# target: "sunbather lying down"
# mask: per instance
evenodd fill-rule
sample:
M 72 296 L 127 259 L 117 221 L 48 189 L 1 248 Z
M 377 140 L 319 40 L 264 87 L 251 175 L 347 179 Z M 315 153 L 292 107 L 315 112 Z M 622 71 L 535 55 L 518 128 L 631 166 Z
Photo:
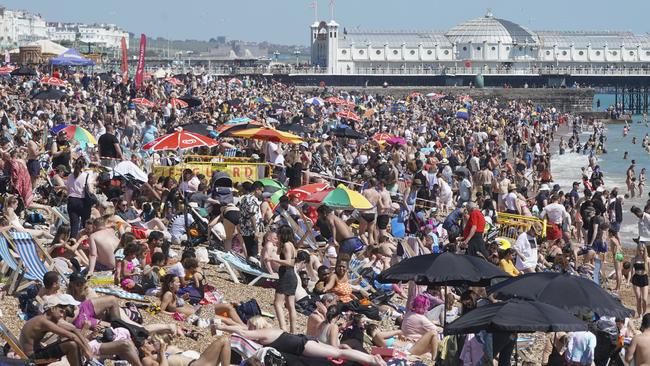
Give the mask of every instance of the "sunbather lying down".
M 385 366 L 386 364 L 378 354 L 374 356 L 352 349 L 340 349 L 327 344 L 321 343 L 306 336 L 301 334 L 297 335 L 285 332 L 281 329 L 275 328 L 262 317 L 254 317 L 248 321 L 249 329 L 239 325 L 230 325 L 216 324 L 216 328 L 220 330 L 236 334 L 265 346 L 273 348 L 282 353 L 318 358 L 326 358 L 346 360 L 368 365 L 374 365 Z

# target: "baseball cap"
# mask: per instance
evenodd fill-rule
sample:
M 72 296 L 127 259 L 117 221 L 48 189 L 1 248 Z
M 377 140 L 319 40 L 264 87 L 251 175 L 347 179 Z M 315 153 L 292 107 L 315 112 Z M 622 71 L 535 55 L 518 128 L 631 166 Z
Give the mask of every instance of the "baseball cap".
M 48 310 L 53 308 L 57 306 L 63 306 L 72 305 L 77 306 L 81 303 L 75 300 L 71 295 L 67 294 L 58 294 L 45 297 L 45 301 L 43 305 L 43 310 Z

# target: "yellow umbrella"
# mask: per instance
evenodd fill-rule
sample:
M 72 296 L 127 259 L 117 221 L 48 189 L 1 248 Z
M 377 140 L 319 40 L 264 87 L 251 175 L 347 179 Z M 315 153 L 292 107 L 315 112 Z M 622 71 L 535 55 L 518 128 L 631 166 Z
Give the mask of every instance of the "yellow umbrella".
M 233 137 L 248 138 L 261 140 L 275 142 L 298 144 L 304 141 L 301 137 L 287 132 L 279 131 L 275 129 L 267 127 L 260 127 L 258 128 L 252 128 L 234 132 L 229 136 Z

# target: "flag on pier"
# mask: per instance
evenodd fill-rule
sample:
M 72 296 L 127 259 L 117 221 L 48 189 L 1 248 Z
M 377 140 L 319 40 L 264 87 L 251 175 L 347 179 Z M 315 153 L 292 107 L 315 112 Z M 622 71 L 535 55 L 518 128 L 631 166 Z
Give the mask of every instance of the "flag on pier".
M 121 50 L 122 54 L 121 65 L 121 70 L 123 79 L 127 79 L 128 75 L 128 69 L 127 48 L 126 41 L 125 37 L 122 37 L 121 42 Z
M 145 56 L 146 42 L 146 38 L 145 34 L 141 34 L 139 54 L 138 62 L 136 71 L 135 80 L 136 90 L 141 88 L 144 76 Z

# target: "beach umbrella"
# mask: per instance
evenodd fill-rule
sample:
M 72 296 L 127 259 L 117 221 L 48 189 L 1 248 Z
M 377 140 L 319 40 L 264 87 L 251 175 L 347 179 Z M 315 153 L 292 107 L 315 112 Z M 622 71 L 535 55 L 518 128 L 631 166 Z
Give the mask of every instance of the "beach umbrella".
M 259 127 L 257 128 L 247 129 L 233 132 L 229 134 L 232 137 L 248 138 L 266 141 L 286 143 L 291 143 L 295 144 L 303 142 L 302 138 L 296 135 L 287 132 L 279 131 L 275 129 L 267 127 Z
M 364 139 L 367 137 L 366 136 L 350 128 L 344 127 L 339 127 L 332 131 L 331 135 L 344 138 L 355 139 Z
M 262 184 L 267 192 L 274 192 L 278 190 L 285 190 L 285 192 L 287 188 L 283 184 L 276 180 L 271 178 L 263 178 L 258 180 L 258 182 L 262 183 Z
M 406 145 L 407 143 L 406 139 L 396 136 L 392 136 L 386 140 L 387 143 L 395 145 Z
M 456 118 L 467 120 L 469 119 L 469 113 L 467 109 L 468 108 L 461 108 L 457 110 L 456 114 Z
M 62 80 L 58 78 L 49 76 L 44 76 L 44 77 L 40 79 L 40 83 L 42 84 L 60 87 L 65 86 L 67 85 L 67 81 Z
M 179 131 L 159 137 L 141 147 L 144 150 L 152 150 L 156 151 L 185 149 L 204 146 L 212 147 L 218 145 L 217 141 L 206 136 L 199 134 L 179 129 Z
M 306 126 L 303 125 L 298 123 L 293 123 L 291 124 L 282 124 L 277 127 L 278 130 L 282 131 L 289 132 L 300 135 L 304 135 L 308 133 L 309 131 Z
M 313 97 L 311 98 L 305 99 L 304 104 L 320 106 L 324 104 L 324 101 L 321 99 L 317 97 Z
M 336 114 L 341 118 L 346 119 L 358 122 L 362 121 L 361 120 L 361 118 L 355 113 L 351 111 L 341 111 Z
M 145 98 L 135 98 L 131 100 L 131 102 L 137 105 L 143 106 L 146 107 L 155 107 L 156 105 L 156 104 L 149 100 Z
M 58 89 L 50 88 L 51 89 L 44 90 L 37 93 L 32 96 L 33 99 L 40 100 L 59 100 L 63 98 L 67 94 L 63 91 Z
M 164 79 L 164 81 L 169 83 L 173 85 L 183 85 L 183 82 L 180 80 L 174 77 L 168 77 Z
M 567 332 L 582 331 L 588 330 L 586 323 L 561 309 L 544 303 L 521 300 L 513 300 L 504 302 L 492 303 L 477 308 L 468 312 L 445 326 L 444 331 L 445 335 L 458 334 L 470 334 L 485 331 L 491 333 L 505 332 L 514 333 L 553 332 L 563 331 Z
M 215 129 L 209 130 L 210 125 L 206 123 L 202 123 L 197 121 L 198 122 L 193 122 L 179 126 L 181 128 L 186 131 L 206 136 L 210 137 L 210 135 Z M 167 130 L 168 133 L 173 133 L 176 128 L 172 127 Z
M 420 97 L 423 95 L 419 92 L 414 92 L 416 91 L 412 92 L 411 91 L 410 97 L 412 98 L 416 97 Z
M 326 101 L 326 102 L 337 105 L 346 103 L 346 100 L 336 97 L 330 97 L 324 100 Z
M 390 134 L 384 133 L 377 133 L 371 138 L 375 141 L 381 144 L 386 143 L 388 139 L 393 138 L 394 136 Z
M 198 98 L 189 96 L 187 96 L 178 98 L 180 100 L 186 103 L 190 107 L 196 107 L 201 105 L 202 103 L 203 102 L 199 99 Z
M 330 188 L 329 183 L 312 183 L 295 188 L 288 191 L 287 194 L 289 196 L 293 196 L 297 197 L 301 201 L 313 194 L 324 190 Z
M 343 185 L 340 185 L 336 188 L 327 189 L 316 192 L 304 198 L 303 202 L 312 205 L 326 205 L 334 209 L 341 209 L 345 210 L 354 209 L 365 210 L 372 209 L 373 205 L 362 195 L 358 192 L 349 189 Z
M 262 127 L 262 124 L 256 121 L 250 120 L 250 122 L 241 123 L 237 124 L 230 124 L 232 125 L 225 124 L 217 127 L 216 131 L 220 137 L 233 137 L 231 133 L 248 129 Z
M 186 108 L 189 106 L 188 103 L 180 99 L 176 98 L 171 98 L 170 103 L 173 108 L 180 109 Z
M 27 66 L 22 66 L 18 68 L 13 70 L 9 73 L 13 76 L 36 76 L 37 74 L 35 70 L 34 69 Z
M 393 283 L 413 281 L 422 285 L 441 285 L 458 286 L 462 285 L 483 286 L 488 286 L 493 278 L 505 278 L 510 276 L 498 267 L 483 259 L 475 256 L 454 254 L 447 252 L 439 254 L 430 254 L 417 256 L 406 259 L 392 266 L 379 274 L 378 281 L 384 283 Z
M 97 145 L 97 141 L 93 135 L 87 130 L 79 126 L 75 125 L 59 125 L 52 128 L 52 132 L 56 134 L 61 132 L 65 132 L 68 139 L 78 141 L 83 148 L 88 144 Z
M 4 67 L 0 67 L 0 74 L 5 74 L 3 75 L 10 74 L 14 69 L 14 67 L 10 66 L 2 66 Z
M 616 298 L 592 281 L 579 276 L 552 272 L 542 272 L 540 273 L 532 273 L 514 277 L 488 288 L 488 293 L 493 293 L 498 299 L 519 298 L 534 300 L 553 305 L 575 314 L 585 312 L 593 311 L 600 315 L 624 318 L 634 315 L 634 311 L 626 308 Z

